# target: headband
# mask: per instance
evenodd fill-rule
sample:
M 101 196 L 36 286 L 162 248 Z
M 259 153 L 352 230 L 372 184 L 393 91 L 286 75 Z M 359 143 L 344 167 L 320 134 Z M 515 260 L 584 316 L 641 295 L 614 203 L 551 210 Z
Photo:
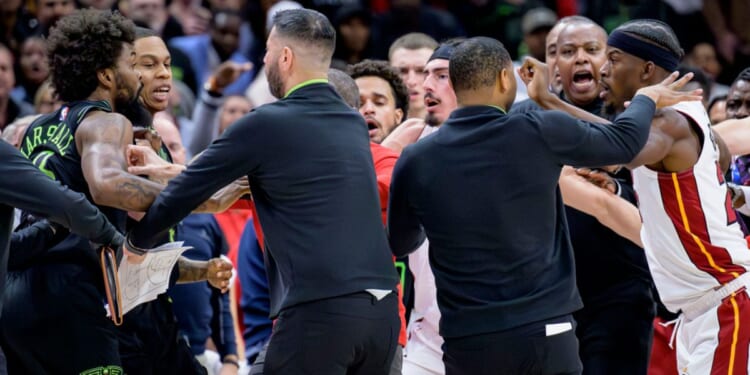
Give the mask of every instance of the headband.
M 610 34 L 607 43 L 609 46 L 617 48 L 627 53 L 635 56 L 647 61 L 651 61 L 656 65 L 664 69 L 669 72 L 676 70 L 679 64 L 679 57 L 673 53 L 649 42 L 640 39 L 621 31 L 615 31 Z
M 438 47 L 429 58 L 428 62 L 433 60 L 436 59 L 441 59 L 450 60 L 451 55 L 453 52 L 455 48 L 454 46 L 443 44 Z

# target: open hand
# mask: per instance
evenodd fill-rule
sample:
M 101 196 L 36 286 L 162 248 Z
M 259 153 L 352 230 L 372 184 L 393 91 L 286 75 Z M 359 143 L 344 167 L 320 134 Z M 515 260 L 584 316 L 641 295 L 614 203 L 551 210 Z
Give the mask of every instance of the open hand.
M 693 77 L 693 73 L 689 73 L 678 79 L 679 72 L 673 72 L 660 83 L 642 88 L 637 91 L 636 95 L 640 94 L 645 95 L 652 99 L 656 104 L 656 109 L 670 106 L 685 101 L 699 101 L 703 99 L 702 94 L 702 89 L 697 89 L 690 91 L 680 91 Z
M 389 148 L 399 153 L 407 146 L 416 142 L 422 133 L 426 125 L 423 119 L 417 118 L 411 118 L 404 121 L 389 134 L 380 144 L 384 147 Z
M 215 89 L 220 92 L 226 87 L 234 82 L 244 73 L 251 70 L 254 64 L 247 62 L 242 64 L 232 61 L 226 61 L 217 67 L 212 76 Z
M 179 174 L 184 168 L 184 166 L 174 164 L 162 159 L 150 146 L 134 145 L 127 145 L 126 154 L 128 165 L 128 172 L 135 175 L 147 176 L 152 180 L 164 183 Z
M 617 185 L 614 179 L 610 175 L 603 171 L 586 168 L 577 168 L 575 171 L 577 175 L 582 177 L 589 182 L 601 188 L 609 191 L 614 194 L 618 193 L 617 192 Z

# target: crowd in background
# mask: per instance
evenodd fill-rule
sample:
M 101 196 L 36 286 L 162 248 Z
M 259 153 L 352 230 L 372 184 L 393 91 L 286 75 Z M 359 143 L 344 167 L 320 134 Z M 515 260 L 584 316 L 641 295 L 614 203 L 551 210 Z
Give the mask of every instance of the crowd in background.
M 703 88 L 704 104 L 715 124 L 725 119 L 726 95 L 737 74 L 750 65 L 750 24 L 745 19 L 750 13 L 750 1 L 650 0 L 476 0 L 458 1 L 436 0 L 312 0 L 304 1 L 272 0 L 4 0 L 0 6 L 0 129 L 3 140 L 19 147 L 25 129 L 37 115 L 52 113 L 62 105 L 50 84 L 45 38 L 56 21 L 80 8 L 114 9 L 161 37 L 168 47 L 171 83 L 149 88 L 169 102 L 167 110 L 156 115 L 154 125 L 173 154 L 183 151 L 188 160 L 197 155 L 236 120 L 254 108 L 276 100 L 268 89 L 269 77 L 262 62 L 274 12 L 301 7 L 318 10 L 327 16 L 337 31 L 337 42 L 332 67 L 350 73 L 360 86 L 360 111 L 371 126 L 371 141 L 380 143 L 399 126 L 404 133 L 410 130 L 409 118 L 429 116 L 425 111 L 426 61 L 439 42 L 461 37 L 489 36 L 502 42 L 516 63 L 528 55 L 544 62 L 549 53 L 547 36 L 561 18 L 578 14 L 589 18 L 609 32 L 627 20 L 638 18 L 662 19 L 674 29 L 686 54 L 680 69 L 695 74 L 694 82 Z M 208 349 L 219 351 L 218 357 L 234 354 L 252 364 L 270 337 L 272 323 L 268 318 L 269 300 L 262 255 L 263 239 L 247 202 L 242 201 L 223 213 L 183 222 L 180 227 L 187 232 L 208 226 L 213 253 L 205 258 L 226 254 L 239 272 L 227 300 L 207 290 L 174 290 L 176 315 L 181 322 L 196 356 L 211 356 Z M 378 105 L 376 95 L 365 92 L 367 85 L 360 77 L 380 77 L 391 83 L 398 119 L 388 126 L 374 112 L 368 120 L 368 108 Z M 399 62 L 393 47 L 403 35 L 418 32 L 433 39 L 411 50 L 427 49 L 426 56 L 413 67 Z M 181 314 L 179 309 L 193 309 L 216 318 L 204 333 L 189 314 Z M 203 292 L 212 303 L 210 313 L 178 297 Z M 384 60 L 396 68 L 389 74 L 387 68 L 365 60 Z M 428 91 L 443 101 L 438 84 Z M 237 346 L 223 342 L 230 336 L 236 337 Z M 521 84 L 517 101 L 525 98 Z M 400 72 L 392 81 L 386 78 Z M 222 320 L 231 317 L 232 325 Z

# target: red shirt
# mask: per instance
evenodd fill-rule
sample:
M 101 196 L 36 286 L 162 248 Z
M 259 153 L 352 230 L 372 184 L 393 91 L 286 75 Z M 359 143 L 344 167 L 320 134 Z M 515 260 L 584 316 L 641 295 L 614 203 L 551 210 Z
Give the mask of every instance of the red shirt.
M 390 187 L 393 169 L 400 154 L 390 149 L 371 142 L 370 147 L 373 159 L 377 181 L 381 208 L 382 220 L 385 226 L 387 221 L 387 210 Z M 405 307 L 403 304 L 403 294 L 400 283 L 398 286 L 399 306 L 399 314 L 401 321 L 401 328 L 398 341 L 400 345 L 405 346 L 407 341 L 405 315 Z

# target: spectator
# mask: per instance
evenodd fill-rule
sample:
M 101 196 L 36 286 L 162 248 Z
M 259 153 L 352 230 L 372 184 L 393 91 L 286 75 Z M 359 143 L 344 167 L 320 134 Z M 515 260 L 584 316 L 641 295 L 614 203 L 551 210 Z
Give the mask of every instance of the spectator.
M 357 5 L 341 7 L 336 13 L 333 24 L 337 32 L 337 45 L 334 54 L 334 58 L 346 64 L 355 64 L 367 58 L 371 58 L 370 44 L 371 46 L 371 37 L 372 17 L 369 11 Z
M 374 30 L 377 36 L 374 44 L 381 49 L 373 55 L 378 58 L 387 58 L 388 48 L 399 37 L 410 32 L 421 32 L 430 36 L 436 40 L 440 41 L 465 35 L 465 31 L 453 15 L 444 11 L 422 3 L 420 0 L 393 0 L 389 11 L 380 15 L 375 19 Z
M 524 14 L 521 23 L 523 33 L 524 53 L 519 53 L 519 56 L 524 55 L 529 55 L 541 61 L 545 61 L 546 51 L 545 45 L 547 36 L 550 31 L 557 22 L 557 15 L 551 10 L 544 7 L 538 7 L 530 10 Z
M 425 66 L 429 58 L 437 47 L 438 43 L 428 35 L 420 33 L 410 33 L 400 37 L 390 45 L 388 57 L 390 64 L 398 70 L 402 80 L 407 86 L 409 98 L 409 112 L 405 114 L 405 118 L 417 118 L 424 119 L 426 112 L 424 101 L 424 91 L 423 86 L 426 75 L 425 72 Z
M 49 68 L 46 53 L 46 44 L 43 38 L 36 36 L 28 38 L 22 43 L 19 60 L 20 76 L 15 89 L 13 90 L 12 95 L 18 99 L 30 104 L 34 104 L 34 98 L 39 87 L 49 76 Z
M 188 56 L 191 68 L 195 72 L 197 82 L 207 83 L 212 72 L 222 63 L 229 60 L 242 64 L 250 61 L 238 51 L 240 28 L 242 24 L 242 20 L 238 12 L 231 10 L 217 10 L 212 16 L 208 35 L 197 35 L 174 38 L 170 41 L 170 46 L 179 50 Z M 243 94 L 251 82 L 252 72 L 248 71 L 243 74 L 235 81 L 224 89 L 225 95 Z
M 18 117 L 29 115 L 34 113 L 33 107 L 28 103 L 14 99 L 11 95 L 11 91 L 15 85 L 15 76 L 13 66 L 13 56 L 10 50 L 4 45 L 0 44 L 0 132 Z

